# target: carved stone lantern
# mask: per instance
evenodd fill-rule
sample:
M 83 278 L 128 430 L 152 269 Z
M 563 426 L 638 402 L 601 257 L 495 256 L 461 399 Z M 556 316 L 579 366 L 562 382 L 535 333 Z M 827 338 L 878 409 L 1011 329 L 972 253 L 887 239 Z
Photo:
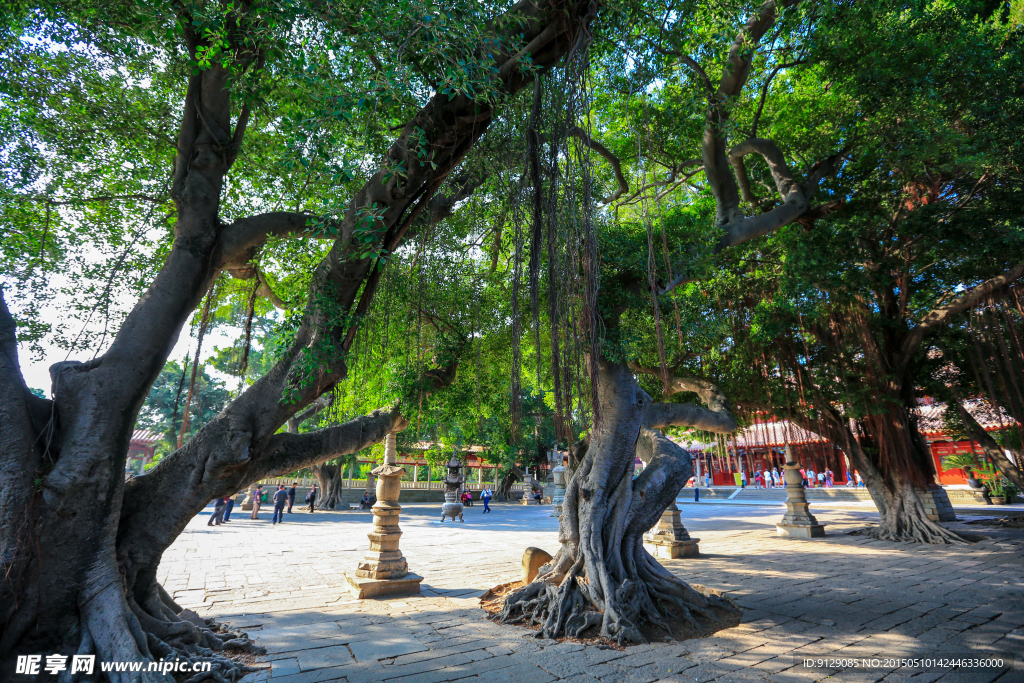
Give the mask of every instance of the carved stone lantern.
M 465 478 L 460 473 L 462 466 L 456 457 L 457 451 L 454 451 L 451 459 L 447 465 L 448 473 L 443 482 L 445 487 L 445 501 L 443 505 L 441 522 L 444 522 L 446 517 L 451 517 L 453 523 L 458 516 L 459 521 L 464 522 L 463 515 L 464 506 L 458 498 Z

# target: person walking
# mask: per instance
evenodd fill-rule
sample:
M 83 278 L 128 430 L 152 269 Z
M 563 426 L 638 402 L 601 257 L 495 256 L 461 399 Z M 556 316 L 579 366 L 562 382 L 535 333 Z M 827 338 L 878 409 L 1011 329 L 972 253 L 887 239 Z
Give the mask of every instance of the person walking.
M 315 504 L 317 496 L 317 488 L 314 483 L 306 499 L 308 503 L 308 512 L 313 513 L 315 510 Z
M 489 507 L 489 502 L 492 496 L 492 493 L 488 485 L 481 491 L 480 498 L 482 500 L 484 509 L 483 512 L 488 513 L 491 511 Z
M 258 519 L 258 514 L 261 506 L 264 493 L 262 485 L 258 485 L 253 494 L 253 506 L 251 515 L 251 519 L 255 520 Z
M 699 488 L 700 482 L 699 484 L 699 480 L 696 476 L 691 479 L 694 489 L 694 502 L 699 502 L 699 494 L 700 496 Z
M 296 488 L 298 483 L 294 481 L 288 492 L 288 501 L 287 512 L 290 514 L 292 511 L 296 494 Z
M 710 472 L 706 472 L 705 475 L 705 487 L 710 489 L 712 486 L 712 478 Z
M 272 524 L 283 522 L 283 518 L 287 501 L 287 491 L 283 484 L 279 484 L 278 488 L 275 492 L 273 497 L 274 509 L 272 519 Z
M 226 502 L 223 519 L 224 522 L 230 522 L 230 515 L 235 503 L 235 494 L 230 495 L 232 496 L 227 497 Z
M 221 525 L 226 504 L 224 497 L 218 497 L 214 502 L 215 505 L 213 514 L 208 522 L 208 526 L 217 525 Z
M 826 485 L 826 476 L 824 471 L 822 471 L 817 473 L 818 483 L 819 487 L 824 488 Z

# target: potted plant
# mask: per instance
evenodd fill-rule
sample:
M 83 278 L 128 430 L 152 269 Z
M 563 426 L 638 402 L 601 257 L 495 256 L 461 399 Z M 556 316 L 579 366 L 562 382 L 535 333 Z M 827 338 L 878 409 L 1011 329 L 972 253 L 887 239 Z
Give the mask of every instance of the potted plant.
M 975 477 L 974 472 L 978 467 L 976 459 L 973 453 L 955 453 L 942 458 L 942 466 L 945 470 L 962 469 L 967 477 L 967 484 L 973 489 L 979 489 L 983 488 L 982 483 Z
M 1008 503 L 1007 488 L 1011 488 L 1010 498 L 1012 495 L 1012 491 L 1013 485 L 1001 476 L 994 475 L 986 481 L 989 499 L 993 505 L 1002 505 Z
M 1019 493 L 1019 492 L 1015 484 L 1011 481 L 1004 479 L 1003 482 L 1003 490 L 1006 504 L 1012 504 L 1015 498 Z

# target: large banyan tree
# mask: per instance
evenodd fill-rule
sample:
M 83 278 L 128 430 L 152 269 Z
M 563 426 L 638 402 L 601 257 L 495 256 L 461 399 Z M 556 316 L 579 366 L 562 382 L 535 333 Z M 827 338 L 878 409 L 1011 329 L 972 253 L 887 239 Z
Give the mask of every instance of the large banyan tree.
M 584 442 L 573 451 L 585 451 L 568 482 L 561 521 L 559 551 L 532 583 L 508 595 L 498 617 L 501 621 L 539 624 L 542 637 L 597 635 L 623 643 L 642 642 L 657 635 L 698 634 L 731 624 L 737 609 L 725 599 L 710 592 L 699 592 L 663 568 L 643 547 L 642 539 L 694 472 L 690 455 L 659 431 L 676 425 L 715 432 L 731 432 L 737 427 L 725 396 L 706 378 L 671 376 L 661 336 L 661 319 L 671 308 L 663 297 L 682 284 L 698 279 L 703 271 L 694 263 L 672 264 L 656 269 L 651 212 L 644 210 L 637 219 L 647 244 L 632 242 L 620 236 L 606 237 L 601 255 L 582 254 L 582 273 L 603 273 L 600 292 L 594 284 L 581 288 L 581 316 L 594 422 Z M 646 47 L 688 66 L 692 79 L 689 86 L 699 93 L 701 133 L 696 143 L 698 158 L 663 163 L 669 176 L 646 182 L 644 160 L 654 156 L 649 149 L 642 152 L 639 183 L 632 195 L 619 158 L 589 133 L 578 140 L 610 160 L 621 190 L 604 201 L 620 200 L 619 208 L 655 201 L 662 192 L 701 173 L 715 206 L 713 224 L 689 235 L 695 242 L 675 246 L 670 251 L 719 253 L 802 219 L 825 215 L 834 205 L 813 201 L 821 182 L 837 171 L 847 141 L 837 134 L 837 148 L 826 154 L 798 178 L 775 141 L 753 135 L 744 139 L 730 119 L 736 101 L 748 90 L 761 42 L 802 24 L 805 19 L 799 12 L 782 16 L 787 7 L 798 4 L 767 2 L 753 8 L 721 60 L 691 57 L 690 52 L 714 54 L 714 39 L 693 38 L 685 29 L 690 16 L 646 8 L 658 19 L 638 32 L 643 43 L 658 35 L 658 45 Z M 634 320 L 625 314 L 638 309 L 652 312 L 661 367 L 650 369 L 628 363 L 639 354 L 626 343 Z M 744 164 L 753 155 L 768 163 L 774 198 L 751 202 L 751 184 Z M 663 401 L 655 402 L 639 385 L 635 374 L 649 371 L 662 379 Z M 669 401 L 678 392 L 696 393 L 705 405 Z M 774 66 L 785 67 L 786 47 L 773 53 Z M 638 456 L 648 465 L 634 480 L 634 459 Z M 680 120 L 693 119 L 693 111 L 679 111 Z M 647 254 L 637 268 L 636 253 Z
M 154 254 L 156 273 L 103 349 L 51 367 L 51 399 L 31 394 L 19 370 L 15 323 L 6 303 L 0 309 L 0 493 L 3 584 L 0 590 L 0 669 L 13 672 L 13 656 L 28 653 L 96 654 L 103 661 L 144 661 L 168 657 L 216 660 L 215 675 L 233 679 L 243 670 L 217 652 L 249 645 L 237 635 L 187 617 L 155 580 L 161 554 L 211 498 L 233 493 L 266 476 L 288 473 L 376 443 L 408 422 L 401 403 L 308 434 L 279 431 L 284 424 L 347 375 L 347 354 L 391 256 L 428 222 L 442 187 L 452 204 L 472 183 L 444 185 L 511 96 L 586 41 L 596 7 L 589 2 L 526 1 L 491 12 L 477 3 L 454 3 L 443 11 L 425 2 L 375 9 L 362 3 L 118 3 L 18 6 L 5 19 L 8 78 L 26 85 L 15 92 L 19 116 L 4 123 L 26 132 L 26 147 L 11 152 L 30 176 L 12 179 L 23 200 L 18 236 L 23 252 L 51 256 L 68 238 L 56 228 L 63 207 L 79 208 L 88 218 L 129 201 L 153 202 L 153 212 L 141 212 L 139 240 L 158 218 L 170 238 Z M 324 239 L 330 247 L 311 270 L 305 308 L 295 316 L 292 334 L 269 369 L 151 472 L 124 482 L 127 445 L 141 405 L 187 320 L 223 273 L 264 285 L 257 258 L 267 241 Z M 366 143 L 347 160 L 338 155 L 351 118 Z M 320 190 L 325 213 L 315 215 L 300 193 L 311 185 Z M 102 196 L 90 195 L 103 171 L 123 180 Z M 117 680 L 167 680 L 165 674 L 109 674 Z M 426 375 L 427 385 L 447 382 L 455 365 Z M 283 191 L 298 197 L 292 210 L 272 199 Z M 60 127 L 60 116 L 79 117 L 73 131 Z M 48 178 L 39 165 L 53 151 Z
M 1021 59 L 1019 31 L 997 18 L 979 22 L 967 9 L 933 8 L 897 15 L 849 11 L 863 37 L 853 49 L 844 40 L 829 41 L 810 53 L 821 62 L 792 81 L 793 91 L 815 95 L 825 116 L 849 110 L 852 119 L 869 122 L 846 155 L 849 162 L 831 187 L 838 204 L 832 212 L 732 254 L 711 286 L 691 288 L 682 304 L 687 320 L 719 320 L 716 343 L 730 349 L 713 362 L 735 401 L 747 409 L 788 417 L 839 446 L 864 478 L 882 519 L 870 533 L 883 540 L 955 543 L 963 540 L 928 517 L 923 500 L 936 494 L 934 461 L 917 424 L 918 403 L 928 395 L 947 398 L 951 407 L 985 396 L 1013 411 L 1013 379 L 1021 351 L 1012 346 L 1017 317 L 1009 315 L 1024 271 L 1021 222 L 1018 213 L 1020 146 L 1017 142 L 1019 85 L 1014 83 Z M 965 319 L 987 321 L 999 311 L 999 323 L 984 322 L 985 352 L 967 357 L 963 339 L 973 334 Z M 912 50 L 920 62 L 945 66 L 907 73 L 884 67 L 903 59 L 904 50 Z M 946 387 L 931 376 L 952 360 L 966 371 Z M 990 359 L 1001 371 L 986 382 L 969 368 L 975 358 Z M 967 415 L 968 431 L 991 448 L 994 443 Z M 765 118 L 792 121 L 792 111 L 772 111 L 770 99 Z M 1006 457 L 991 449 L 996 462 L 1007 465 Z M 828 92 L 813 85 L 826 77 Z M 955 351 L 942 360 L 942 347 Z M 877 68 L 871 80 L 861 76 Z

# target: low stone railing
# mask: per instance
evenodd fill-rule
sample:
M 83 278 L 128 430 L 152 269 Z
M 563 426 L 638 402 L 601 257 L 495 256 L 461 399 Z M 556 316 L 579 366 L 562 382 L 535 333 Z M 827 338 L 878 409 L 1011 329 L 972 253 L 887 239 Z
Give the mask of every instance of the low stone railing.
M 292 478 L 276 477 L 264 479 L 259 482 L 266 489 L 275 489 L 277 485 L 283 484 L 288 488 L 297 482 L 300 488 L 310 488 L 318 480 L 311 478 Z M 444 486 L 442 481 L 421 481 L 417 482 L 402 480 L 401 485 L 402 489 L 443 490 Z M 463 484 L 464 489 L 476 491 L 480 490 L 489 485 L 492 489 L 496 487 L 496 483 L 485 481 L 480 482 L 474 481 L 468 481 Z M 341 481 L 344 489 L 366 489 L 366 480 L 362 479 L 345 480 Z M 512 490 L 521 490 L 525 489 L 525 484 L 518 483 L 512 485 Z

